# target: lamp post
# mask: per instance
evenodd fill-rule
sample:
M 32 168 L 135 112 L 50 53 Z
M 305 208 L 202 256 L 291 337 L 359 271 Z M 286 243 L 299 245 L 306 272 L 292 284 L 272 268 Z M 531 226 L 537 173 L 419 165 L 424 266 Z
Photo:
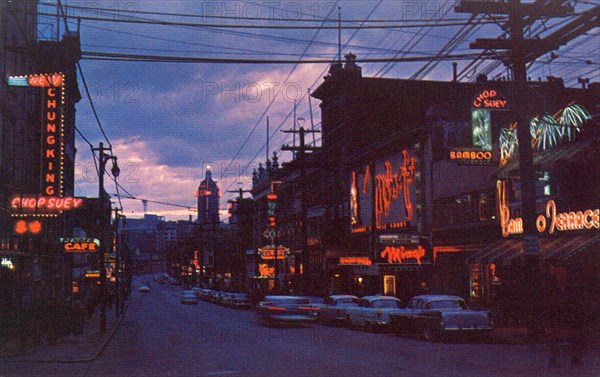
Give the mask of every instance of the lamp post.
M 100 235 L 99 264 L 100 300 L 100 333 L 104 333 L 106 330 L 106 297 L 105 293 L 106 287 L 105 250 L 105 221 L 107 217 L 105 213 L 104 202 L 105 204 L 104 180 L 105 166 L 109 159 L 114 161 L 111 170 L 114 177 L 118 177 L 120 170 L 117 164 L 117 157 L 110 154 L 105 153 L 105 151 L 111 151 L 111 148 L 105 148 L 102 142 L 99 143 L 99 148 L 92 148 L 93 151 L 98 151 L 99 155 L 99 183 L 100 215 Z

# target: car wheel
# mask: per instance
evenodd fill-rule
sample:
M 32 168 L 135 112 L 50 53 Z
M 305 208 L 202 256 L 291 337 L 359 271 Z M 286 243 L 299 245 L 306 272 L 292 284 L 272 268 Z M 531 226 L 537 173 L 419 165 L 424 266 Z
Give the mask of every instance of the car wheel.
M 440 339 L 440 334 L 439 329 L 438 329 L 433 325 L 425 325 L 422 330 L 422 338 L 428 341 L 436 341 Z

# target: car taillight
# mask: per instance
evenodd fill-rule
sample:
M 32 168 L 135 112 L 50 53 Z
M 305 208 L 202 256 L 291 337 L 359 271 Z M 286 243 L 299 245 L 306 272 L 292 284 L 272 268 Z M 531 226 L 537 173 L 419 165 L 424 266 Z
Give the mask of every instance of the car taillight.
M 378 309 L 377 312 L 377 316 L 380 317 L 381 317 L 382 311 L 381 313 L 381 309 Z
M 282 307 L 274 306 L 268 306 L 267 308 L 268 310 L 281 311 L 285 311 L 286 309 Z

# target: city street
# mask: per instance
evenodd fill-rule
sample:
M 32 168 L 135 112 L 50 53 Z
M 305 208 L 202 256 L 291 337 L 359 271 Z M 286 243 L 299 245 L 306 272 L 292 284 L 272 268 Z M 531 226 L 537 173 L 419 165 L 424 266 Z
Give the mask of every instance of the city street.
M 182 287 L 156 284 L 149 275 L 136 278 L 126 317 L 110 342 L 98 359 L 90 363 L 31 363 L 26 365 L 16 361 L 5 362 L 0 368 L 0 376 L 203 376 L 545 376 L 549 375 L 572 376 L 598 375 L 598 355 L 587 355 L 584 367 L 572 367 L 567 362 L 567 356 L 563 355 L 563 367 L 552 369 L 547 368 L 547 351 L 544 345 L 523 345 L 454 343 L 433 343 L 415 339 L 397 337 L 390 334 L 374 333 L 318 324 L 300 328 L 271 328 L 258 325 L 253 311 L 237 310 L 203 302 L 193 305 L 183 305 L 178 301 Z M 145 282 L 152 288 L 150 293 L 139 293 L 136 287 Z

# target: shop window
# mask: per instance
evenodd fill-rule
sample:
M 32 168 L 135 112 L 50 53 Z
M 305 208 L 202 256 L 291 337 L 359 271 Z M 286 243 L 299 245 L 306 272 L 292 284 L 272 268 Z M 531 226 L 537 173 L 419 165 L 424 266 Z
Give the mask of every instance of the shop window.
M 493 195 L 489 193 L 480 193 L 478 206 L 478 210 L 479 220 L 482 221 L 491 220 L 495 219 L 495 200 Z

